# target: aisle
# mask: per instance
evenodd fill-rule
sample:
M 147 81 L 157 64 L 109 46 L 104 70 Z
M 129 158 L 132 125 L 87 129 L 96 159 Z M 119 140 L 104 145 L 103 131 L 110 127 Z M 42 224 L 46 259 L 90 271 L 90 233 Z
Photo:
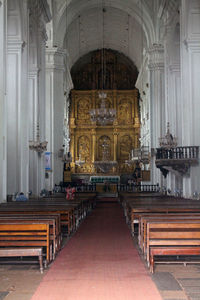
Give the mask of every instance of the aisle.
M 134 248 L 131 236 L 124 219 L 122 209 L 118 203 L 99 203 L 97 207 L 92 214 L 86 219 L 77 232 L 71 239 L 59 254 L 55 261 L 34 294 L 31 300 L 127 300 L 161 300 L 160 294 L 152 281 L 141 260 L 136 249 Z

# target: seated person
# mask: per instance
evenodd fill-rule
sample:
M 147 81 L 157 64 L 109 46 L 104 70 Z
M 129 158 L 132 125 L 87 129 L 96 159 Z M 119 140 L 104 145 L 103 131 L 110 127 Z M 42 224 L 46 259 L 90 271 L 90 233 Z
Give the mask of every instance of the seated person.
M 66 192 L 66 198 L 67 200 L 71 200 L 71 196 L 72 192 L 71 187 L 69 184 L 65 190 Z
M 16 201 L 26 201 L 29 199 L 24 195 L 25 194 L 21 192 L 16 198 Z
M 72 187 L 71 192 L 71 198 L 72 200 L 75 199 L 75 194 L 76 190 L 75 187 Z

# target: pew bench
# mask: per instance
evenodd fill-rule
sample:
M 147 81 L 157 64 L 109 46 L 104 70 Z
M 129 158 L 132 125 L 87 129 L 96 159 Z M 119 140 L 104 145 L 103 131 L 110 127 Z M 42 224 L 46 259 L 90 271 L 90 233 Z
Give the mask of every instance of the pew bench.
M 142 213 L 167 213 L 165 214 L 172 213 L 195 213 L 200 212 L 200 202 L 195 200 L 179 198 L 171 196 L 154 195 L 150 195 L 146 196 L 141 196 L 133 197 L 135 196 L 127 196 L 124 200 L 124 212 L 127 222 L 131 228 L 131 232 L 134 237 L 135 231 L 136 233 L 135 227 L 135 223 L 138 223 L 138 216 Z
M 147 263 L 150 268 L 150 271 L 153 272 L 154 268 L 154 259 L 155 253 L 162 253 L 159 255 L 172 255 L 175 253 L 174 255 L 199 255 L 200 243 L 200 220 L 188 220 L 184 218 L 183 220 L 179 220 L 177 221 L 173 220 L 161 221 L 151 221 L 147 223 Z M 162 251 L 160 250 L 162 247 Z
M 54 260 L 57 253 L 60 249 L 60 231 L 58 232 L 56 221 L 57 216 L 51 216 L 47 217 L 43 216 L 39 216 L 26 215 L 28 216 L 22 215 L 0 215 L 0 224 L 7 223 L 11 224 L 16 222 L 25 224 L 29 224 L 44 223 L 49 224 L 49 234 L 50 240 L 53 244 L 51 248 L 51 242 L 50 245 L 50 251 L 49 249 L 50 256 L 50 260 Z
M 10 224 L 8 220 L 7 222 L 0 223 L 0 249 L 4 249 L 5 247 L 10 248 L 25 248 L 40 247 L 45 249 L 46 255 L 46 260 L 45 264 L 50 263 L 50 245 L 51 247 L 50 237 L 49 224 L 45 223 L 35 223 L 29 224 L 21 222 L 16 221 Z
M 195 256 L 199 256 L 200 254 L 200 247 L 197 246 L 193 247 L 188 247 L 184 246 L 178 247 L 174 246 L 172 247 L 154 247 L 150 248 L 150 272 L 153 273 L 154 273 L 154 264 L 155 262 L 154 257 L 157 256 Z
M 174 221 L 188 220 L 186 221 L 191 220 L 191 221 L 196 220 L 200 220 L 200 213 L 187 214 L 177 213 L 171 213 L 165 214 L 167 213 L 160 214 L 154 213 L 150 213 L 148 214 L 143 214 L 139 215 L 139 222 L 138 239 L 138 243 L 141 250 L 144 255 L 146 254 L 147 234 L 147 224 L 148 222 L 157 221 L 161 221 L 166 222 L 176 220 Z
M 191 213 L 191 214 L 196 213 L 200 213 L 200 208 L 186 207 L 180 207 L 174 206 L 162 205 L 164 206 L 156 207 L 157 206 L 151 207 L 133 207 L 131 211 L 131 232 L 134 237 L 135 231 L 135 221 L 139 222 L 139 215 L 142 213 L 161 213 L 165 214 L 178 213 L 186 214 Z
M 43 273 L 43 256 L 42 249 L 41 247 L 27 248 L 22 247 L 24 248 L 16 247 L 18 248 L 0 248 L 0 257 L 33 257 L 37 256 L 39 260 L 40 270 L 41 273 Z
M 60 221 L 61 227 L 66 226 L 67 226 L 67 233 L 68 235 L 72 233 L 74 228 L 73 223 L 74 206 L 67 206 L 55 205 L 41 205 L 41 203 L 37 205 L 38 204 L 32 205 L 27 204 L 25 205 L 16 205 L 16 203 L 13 204 L 15 205 L 5 206 L 1 205 L 0 209 L 0 213 L 3 214 L 17 214 L 24 215 L 22 214 L 28 215 L 26 214 L 35 215 L 48 215 L 59 214 L 60 216 Z

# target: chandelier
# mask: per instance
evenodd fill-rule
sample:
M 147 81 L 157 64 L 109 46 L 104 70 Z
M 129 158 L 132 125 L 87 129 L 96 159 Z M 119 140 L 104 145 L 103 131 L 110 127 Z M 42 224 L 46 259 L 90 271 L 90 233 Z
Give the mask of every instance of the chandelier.
M 85 160 L 82 160 L 81 155 L 80 153 L 78 160 L 75 161 L 75 164 L 80 167 L 84 166 L 82 165 L 85 164 Z
M 109 146 L 105 139 L 102 145 L 102 160 L 100 161 L 94 161 L 94 165 L 97 170 L 98 168 L 101 172 L 105 173 L 108 173 L 113 167 L 117 167 L 118 164 L 117 161 L 113 161 L 109 160 Z
M 40 88 L 40 82 L 39 77 L 40 79 L 39 73 L 38 71 L 37 78 L 37 123 L 36 136 L 36 140 L 30 140 L 29 143 L 29 149 L 38 152 L 40 154 L 47 150 L 47 146 L 48 142 L 46 141 L 41 141 L 40 138 L 40 104 L 40 92 L 39 94 Z
M 48 142 L 46 141 L 40 141 L 39 128 L 39 122 L 37 125 L 37 135 L 36 140 L 30 140 L 29 143 L 29 149 L 35 151 L 39 153 L 42 153 L 47 150 L 47 146 Z
M 102 42 L 101 61 L 101 85 L 102 91 L 99 92 L 99 97 L 101 101 L 100 103 L 100 107 L 99 108 L 91 109 L 90 111 L 91 121 L 103 126 L 107 125 L 112 124 L 114 120 L 116 117 L 116 109 L 112 108 L 107 108 L 106 105 L 106 101 L 107 95 L 103 90 L 106 86 L 106 61 L 105 57 L 104 40 L 104 14 L 106 10 L 103 6 L 103 0 L 102 1 Z
M 99 124 L 104 126 L 110 124 L 112 124 L 114 120 L 116 117 L 116 110 L 113 108 L 106 108 L 106 103 L 105 98 L 106 100 L 107 94 L 104 92 L 99 92 L 99 98 L 101 99 L 100 108 L 90 110 L 90 114 L 92 122 L 95 122 Z
M 167 132 L 165 136 L 160 138 L 159 139 L 159 143 L 161 148 L 169 149 L 174 148 L 177 146 L 177 138 L 172 136 L 172 134 L 170 132 L 169 128 L 170 126 L 168 121 L 167 126 Z

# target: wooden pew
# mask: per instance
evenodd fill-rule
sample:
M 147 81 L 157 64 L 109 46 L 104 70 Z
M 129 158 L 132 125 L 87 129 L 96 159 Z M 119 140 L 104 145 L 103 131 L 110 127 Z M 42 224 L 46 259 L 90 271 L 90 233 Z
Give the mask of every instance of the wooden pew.
M 51 240 L 53 244 L 53 248 L 50 251 L 50 258 L 52 257 L 53 261 L 54 260 L 57 253 L 60 249 L 61 245 L 61 231 L 59 227 L 58 229 L 58 221 L 59 215 L 53 215 L 47 216 L 39 215 L 41 216 L 33 215 L 13 215 L 15 214 L 7 215 L 1 215 L 0 213 L 0 223 L 10 223 L 21 222 L 26 224 L 39 223 L 45 223 L 49 224 L 50 228 L 50 242 Z
M 162 221 L 166 222 L 174 220 L 196 220 L 200 219 L 200 213 L 187 214 L 187 213 L 183 215 L 182 213 L 178 213 L 160 214 L 149 213 L 148 215 L 144 214 L 140 215 L 139 218 L 139 224 L 138 239 L 138 243 L 141 250 L 144 255 L 146 255 L 147 243 L 147 226 L 148 222 L 157 221 Z
M 5 222 L 6 221 L 0 221 L 0 248 L 11 247 L 14 249 L 31 248 L 35 249 L 36 248 L 41 247 L 45 248 L 46 252 L 46 262 L 49 263 L 50 259 L 50 237 L 49 224 L 45 223 L 33 223 L 29 224 L 25 223 L 16 221 L 11 223 L 9 221 Z
M 143 199 L 132 202 L 132 201 L 128 202 L 129 209 L 130 211 L 129 215 L 131 231 L 132 235 L 136 234 L 135 233 L 135 222 L 138 221 L 138 216 L 142 213 L 166 213 L 164 214 L 173 213 L 196 213 L 200 212 L 200 203 L 196 203 L 198 202 L 196 201 L 181 199 L 179 200 L 172 197 L 167 197 L 160 199 L 157 197 L 155 198 Z
M 43 273 L 43 261 L 42 248 L 40 247 L 34 248 L 23 248 L 17 247 L 19 248 L 0 248 L 0 257 L 22 257 L 26 256 L 30 257 L 34 256 L 38 256 L 39 260 L 40 270 L 41 273 Z
M 147 260 L 148 266 L 150 263 L 150 271 L 153 272 L 154 268 L 154 256 L 159 254 L 160 255 L 200 255 L 200 220 L 189 220 L 185 219 L 176 221 L 175 220 L 159 221 L 152 221 L 147 223 Z
M 71 206 L 64 206 L 58 205 L 60 206 L 50 205 L 43 205 L 39 204 L 31 205 L 25 204 L 27 205 L 21 205 L 23 204 L 18 205 L 14 204 L 16 205 L 10 205 L 6 206 L 1 205 L 0 208 L 0 214 L 16 214 L 16 213 L 21 215 L 25 214 L 25 215 L 29 214 L 46 215 L 60 214 L 60 218 L 61 226 L 67 226 L 67 234 L 68 234 L 72 233 L 74 229 L 73 220 L 74 206 L 70 205 Z

